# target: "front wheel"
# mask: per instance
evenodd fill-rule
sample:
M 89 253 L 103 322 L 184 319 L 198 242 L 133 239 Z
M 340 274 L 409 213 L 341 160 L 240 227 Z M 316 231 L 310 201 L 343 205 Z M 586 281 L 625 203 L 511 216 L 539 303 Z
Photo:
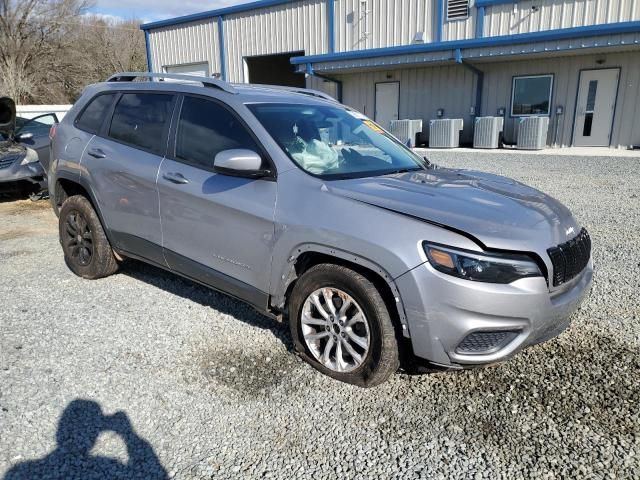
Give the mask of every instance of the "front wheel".
M 294 287 L 290 300 L 289 319 L 292 334 L 297 350 L 307 362 L 320 371 L 340 381 L 366 387 L 375 386 L 387 380 L 399 368 L 399 354 L 395 331 L 388 309 L 379 291 L 366 277 L 345 267 L 331 264 L 323 264 L 314 267 L 303 274 Z

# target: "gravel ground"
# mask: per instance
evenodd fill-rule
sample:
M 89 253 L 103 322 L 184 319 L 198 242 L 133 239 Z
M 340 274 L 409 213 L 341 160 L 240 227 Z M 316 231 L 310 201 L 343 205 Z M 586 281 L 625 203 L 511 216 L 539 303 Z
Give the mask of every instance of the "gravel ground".
M 593 236 L 596 273 L 592 294 L 574 317 L 571 328 L 553 341 L 528 349 L 506 364 L 481 370 L 414 376 L 398 374 L 379 388 L 365 390 L 341 384 L 319 374 L 290 353 L 291 343 L 287 327 L 273 322 L 236 301 L 140 263 L 130 262 L 119 275 L 93 282 L 77 278 L 65 267 L 57 240 L 56 219 L 45 202 L 0 202 L 0 478 L 14 466 L 9 478 L 59 477 L 100 478 L 101 468 L 123 478 L 257 478 L 419 478 L 640 478 L 640 158 L 516 157 L 430 151 L 431 159 L 443 165 L 482 169 L 514 177 L 554 195 L 569 206 Z

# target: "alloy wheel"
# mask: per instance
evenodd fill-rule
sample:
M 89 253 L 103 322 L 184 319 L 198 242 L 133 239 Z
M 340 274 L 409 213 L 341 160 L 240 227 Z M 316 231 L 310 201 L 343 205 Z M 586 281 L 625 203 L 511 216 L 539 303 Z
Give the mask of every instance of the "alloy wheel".
M 94 244 L 92 232 L 84 216 L 79 211 L 70 211 L 66 218 L 65 225 L 65 245 L 70 256 L 79 266 L 86 266 L 90 264 L 94 253 Z
M 315 291 L 308 296 L 303 305 L 300 319 L 304 341 L 316 360 L 326 367 L 336 372 L 350 372 L 360 367 L 365 360 L 369 351 L 371 336 L 368 321 L 361 308 L 355 300 L 345 292 L 339 289 L 331 287 L 325 287 Z

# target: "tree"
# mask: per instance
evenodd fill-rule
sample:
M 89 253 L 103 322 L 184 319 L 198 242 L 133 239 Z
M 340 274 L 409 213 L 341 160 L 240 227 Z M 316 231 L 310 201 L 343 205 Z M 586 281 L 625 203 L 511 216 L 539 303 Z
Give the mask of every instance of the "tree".
M 144 35 L 138 28 L 139 22 L 133 19 L 121 21 L 86 15 L 90 0 L 0 0 L 0 94 L 12 97 L 19 103 L 65 103 L 75 101 L 87 84 L 103 80 L 117 71 L 146 70 Z
M 48 89 L 49 83 L 57 81 L 56 76 L 62 66 L 58 64 L 64 57 L 61 53 L 69 48 L 69 21 L 78 18 L 88 6 L 87 0 L 0 0 L 0 81 L 3 92 L 19 102 L 30 100 L 44 89 Z
M 68 79 L 68 87 L 76 82 L 75 91 L 70 91 L 71 96 L 77 95 L 86 84 L 101 81 L 117 72 L 128 71 L 146 71 L 147 69 L 144 35 L 139 28 L 140 21 L 134 20 L 124 20 L 120 21 L 92 16 L 83 18 L 82 23 L 75 31 L 77 43 L 83 45 L 83 48 L 74 50 L 74 65 L 79 70 L 78 75 Z

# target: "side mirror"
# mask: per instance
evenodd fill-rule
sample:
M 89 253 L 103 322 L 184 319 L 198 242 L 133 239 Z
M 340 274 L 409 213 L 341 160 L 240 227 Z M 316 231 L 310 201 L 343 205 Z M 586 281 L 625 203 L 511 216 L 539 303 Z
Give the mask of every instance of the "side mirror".
M 252 178 L 259 178 L 271 176 L 271 171 L 262 169 L 262 159 L 260 155 L 252 150 L 244 149 L 230 149 L 219 152 L 215 157 L 214 162 L 214 170 L 219 173 L 232 176 L 236 176 Z
M 27 132 L 19 134 L 16 136 L 16 140 L 20 142 L 21 141 L 29 140 L 33 138 L 33 133 L 29 132 Z

